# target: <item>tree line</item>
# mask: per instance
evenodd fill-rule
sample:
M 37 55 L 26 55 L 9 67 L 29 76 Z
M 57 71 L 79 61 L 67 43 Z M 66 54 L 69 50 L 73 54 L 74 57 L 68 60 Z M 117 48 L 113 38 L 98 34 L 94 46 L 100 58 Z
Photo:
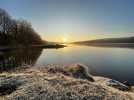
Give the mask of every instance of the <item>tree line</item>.
M 31 24 L 25 20 L 18 20 L 14 19 L 4 10 L 0 8 L 0 45 L 25 45 L 25 46 L 28 45 L 33 45 L 42 44 L 42 40 L 41 38 L 34 29 L 33 29 Z

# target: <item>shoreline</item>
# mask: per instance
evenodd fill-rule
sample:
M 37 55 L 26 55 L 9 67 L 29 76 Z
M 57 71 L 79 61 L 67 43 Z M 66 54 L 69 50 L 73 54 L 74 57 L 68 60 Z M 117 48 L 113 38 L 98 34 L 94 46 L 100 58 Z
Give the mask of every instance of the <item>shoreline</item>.
M 134 43 L 75 43 L 73 44 L 80 45 L 92 46 L 103 47 L 114 47 L 117 48 L 115 47 L 126 48 L 134 48 Z
M 49 44 L 45 45 L 37 45 L 23 46 L 0 46 L 0 51 L 4 51 L 16 49 L 23 48 L 36 48 L 49 49 L 55 49 L 67 47 L 66 45 L 60 44 Z
M 69 100 L 67 99 L 76 100 L 85 100 L 89 99 L 100 100 L 124 100 L 134 100 L 134 88 L 128 89 L 127 86 L 121 83 L 118 83 L 118 81 L 111 81 L 112 79 L 102 77 L 98 76 L 93 76 L 85 70 L 88 70 L 86 66 L 80 64 L 64 65 L 58 65 L 50 64 L 52 65 L 34 66 L 27 66 L 20 70 L 16 70 L 16 72 L 5 72 L 0 74 L 0 98 L 4 98 L 3 100 L 54 100 Z M 112 84 L 110 83 L 113 82 Z M 114 85 L 117 84 L 116 86 Z

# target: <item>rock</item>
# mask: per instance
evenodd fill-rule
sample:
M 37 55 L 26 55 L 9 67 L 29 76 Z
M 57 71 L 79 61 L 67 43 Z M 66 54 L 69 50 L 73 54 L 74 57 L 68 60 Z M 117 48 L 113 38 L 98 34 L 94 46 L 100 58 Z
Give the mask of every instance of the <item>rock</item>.
M 94 80 L 92 76 L 92 74 L 91 76 L 88 72 L 88 67 L 84 65 L 80 64 L 75 64 L 73 65 L 67 66 L 67 71 L 71 73 L 73 77 L 82 79 L 86 79 L 92 82 L 94 82 Z
M 4 77 L 0 77 L 0 95 L 6 95 L 11 93 L 17 89 L 17 87 L 21 85 L 23 83 L 21 81 L 17 80 L 17 78 L 10 77 L 2 76 Z
M 123 91 L 127 91 L 130 90 L 129 86 L 126 85 L 118 81 L 112 79 L 108 81 L 107 84 L 107 85 L 118 89 Z

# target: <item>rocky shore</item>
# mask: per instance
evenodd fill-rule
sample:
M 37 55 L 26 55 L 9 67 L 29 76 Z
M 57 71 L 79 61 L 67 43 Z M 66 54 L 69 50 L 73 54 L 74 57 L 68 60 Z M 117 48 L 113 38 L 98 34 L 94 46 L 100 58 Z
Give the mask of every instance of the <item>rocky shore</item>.
M 53 65 L 35 66 L 31 67 L 31 66 L 24 67 L 23 70 L 17 70 L 14 72 L 4 72 L 0 74 L 0 100 L 134 100 L 134 94 L 133 87 L 130 87 L 126 85 L 115 80 L 110 79 L 102 77 L 93 76 L 88 73 L 88 67 L 78 64 L 74 64 L 72 65 L 67 65 L 69 66 L 61 65 Z

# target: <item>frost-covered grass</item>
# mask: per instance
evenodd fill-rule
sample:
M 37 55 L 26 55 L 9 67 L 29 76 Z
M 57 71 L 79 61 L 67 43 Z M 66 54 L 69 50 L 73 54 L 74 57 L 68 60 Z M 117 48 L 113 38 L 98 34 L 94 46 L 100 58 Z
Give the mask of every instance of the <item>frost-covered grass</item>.
M 48 65 L 44 66 L 27 68 L 22 71 L 18 71 L 13 73 L 4 73 L 0 75 L 0 85 L 4 85 L 3 83 L 8 81 L 9 84 L 14 84 L 19 83 L 16 88 L 13 92 L 9 94 L 3 95 L 0 97 L 4 100 L 134 100 L 134 92 L 124 92 L 114 88 L 110 87 L 106 85 L 106 81 L 109 80 L 109 79 L 101 77 L 93 77 L 95 81 L 96 82 L 92 82 L 82 77 L 74 77 L 68 70 L 67 66 L 57 65 Z M 71 66 L 75 67 L 72 65 L 71 65 Z

